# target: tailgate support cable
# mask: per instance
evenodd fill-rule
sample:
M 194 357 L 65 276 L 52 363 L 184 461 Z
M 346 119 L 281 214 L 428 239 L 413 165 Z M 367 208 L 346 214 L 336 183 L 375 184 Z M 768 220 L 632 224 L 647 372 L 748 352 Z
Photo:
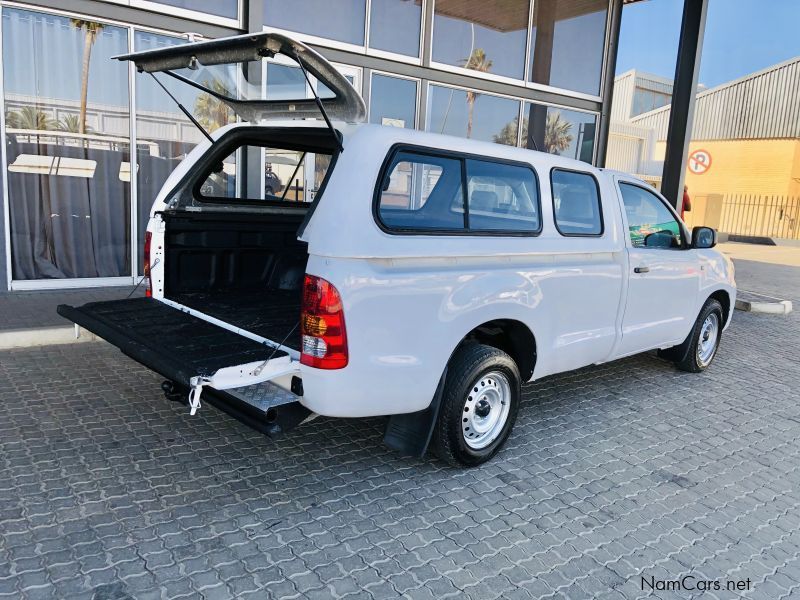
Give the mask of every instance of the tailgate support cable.
M 190 390 L 188 400 L 190 408 L 190 416 L 194 416 L 201 405 L 200 400 L 204 386 L 212 385 L 214 381 L 211 377 L 203 376 L 194 376 L 190 378 Z M 274 347 L 269 357 L 256 367 L 252 372 L 253 376 L 258 377 L 280 348 L 284 346 L 290 335 L 295 331 L 299 324 L 299 320 L 286 335 L 279 345 Z

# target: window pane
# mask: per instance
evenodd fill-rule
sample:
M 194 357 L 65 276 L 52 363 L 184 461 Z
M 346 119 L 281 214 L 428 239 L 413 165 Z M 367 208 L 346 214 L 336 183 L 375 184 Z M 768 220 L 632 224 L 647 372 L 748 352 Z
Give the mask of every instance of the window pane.
M 391 228 L 430 230 L 460 230 L 464 228 L 463 194 L 461 184 L 461 161 L 449 158 L 419 155 L 400 151 L 394 158 L 383 183 L 379 209 L 380 217 L 383 224 Z
M 127 29 L 96 22 L 4 7 L 2 19 L 8 180 L 7 201 L 9 205 L 13 278 L 17 280 L 130 276 L 131 253 L 130 232 L 130 163 L 128 66 L 110 58 L 128 51 Z M 83 69 L 85 57 L 89 68 Z
M 302 99 L 307 97 L 307 84 L 302 71 L 299 67 L 290 66 L 272 63 L 267 63 L 266 90 L 266 100 L 295 100 Z
M 417 89 L 417 81 L 374 74 L 372 78 L 372 82 L 370 94 L 370 123 L 409 128 L 415 128 Z
M 158 3 L 208 14 L 234 19 L 238 19 L 238 0 L 150 0 Z
M 265 25 L 329 39 L 364 46 L 366 0 L 263 0 Z
M 420 25 L 421 17 L 421 2 L 410 0 L 372 0 L 371 4 L 369 45 L 373 48 L 415 57 L 419 56 Z
M 682 230 L 677 221 L 661 199 L 653 193 L 634 185 L 621 183 L 620 187 L 628 221 L 630 238 L 633 246 L 638 247 L 672 248 L 681 247 Z
M 599 95 L 603 58 L 608 5 L 608 0 L 535 0 L 534 5 L 534 18 L 531 43 L 532 64 L 530 77 L 533 82 L 595 95 Z
M 476 92 L 431 85 L 428 100 L 428 116 L 427 131 L 516 146 L 518 123 L 519 101 Z
M 603 230 L 597 182 L 592 175 L 556 169 L 552 171 L 551 178 L 556 225 L 559 232 L 565 235 L 600 235 Z
M 528 0 L 508 0 L 502 3 L 482 2 L 466 2 L 462 0 L 437 0 L 435 7 L 432 59 L 436 62 L 518 79 L 524 79 L 525 53 L 529 11 Z
M 136 73 L 136 111 L 138 172 L 137 177 L 137 241 L 141 249 L 153 201 L 169 175 L 193 148 L 204 139 L 203 135 L 183 114 L 174 103 L 147 73 Z M 235 120 L 232 112 L 226 105 L 207 94 L 168 77 L 159 77 L 160 81 L 208 130 L 212 131 Z M 204 67 L 197 71 L 182 69 L 180 73 L 227 95 L 236 97 L 235 80 L 235 65 Z M 187 43 L 187 39 L 138 31 L 134 34 L 134 46 L 136 51 L 141 51 L 172 46 Z M 141 275 L 142 264 L 140 260 L 139 269 Z
M 537 187 L 534 173 L 530 168 L 486 161 L 466 160 L 467 171 L 469 226 L 470 230 L 538 231 L 540 223 Z
M 522 147 L 535 148 L 550 153 L 577 159 L 592 164 L 593 158 L 597 118 L 595 114 L 569 110 L 557 107 L 531 103 L 525 103 L 521 141 Z M 535 144 L 529 140 L 529 134 L 535 140 Z M 529 123 L 534 123 L 534 128 L 529 128 Z
M 238 148 L 228 156 L 208 175 L 200 186 L 200 193 L 203 198 L 209 200 L 262 200 L 292 202 L 307 202 L 313 200 L 305 195 L 305 169 L 316 162 L 316 176 L 322 181 L 329 164 L 328 156 L 323 154 L 312 154 L 301 151 L 251 145 L 246 145 Z M 244 165 L 260 165 L 264 172 L 263 189 L 259 189 L 260 184 L 250 177 L 245 178 L 246 170 Z

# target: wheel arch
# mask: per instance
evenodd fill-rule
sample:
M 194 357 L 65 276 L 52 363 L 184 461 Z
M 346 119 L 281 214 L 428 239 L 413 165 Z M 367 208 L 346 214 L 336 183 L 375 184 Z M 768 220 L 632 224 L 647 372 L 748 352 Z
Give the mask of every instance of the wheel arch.
M 717 300 L 721 305 L 723 310 L 723 321 L 726 325 L 729 321 L 731 313 L 731 298 L 728 292 L 723 289 L 718 289 L 710 294 L 704 303 L 704 304 L 710 300 L 713 299 Z
M 463 337 L 454 351 L 464 343 L 475 342 L 494 347 L 507 353 L 515 362 L 520 372 L 521 381 L 526 382 L 531 379 L 535 367 L 537 355 L 537 346 L 535 336 L 529 327 L 520 321 L 513 319 L 495 319 L 476 326 Z

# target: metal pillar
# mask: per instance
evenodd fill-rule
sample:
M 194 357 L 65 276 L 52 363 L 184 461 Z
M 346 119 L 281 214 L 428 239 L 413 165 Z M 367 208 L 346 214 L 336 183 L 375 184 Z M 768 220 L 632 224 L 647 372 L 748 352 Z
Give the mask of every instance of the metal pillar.
M 667 135 L 665 157 L 662 179 L 661 193 L 677 208 L 682 198 L 688 149 L 691 136 L 695 100 L 708 4 L 708 0 L 684 0 L 684 4 L 673 90 L 673 95 Z
M 604 167 L 606 162 L 610 125 L 610 118 L 612 105 L 614 82 L 619 42 L 622 7 L 622 0 L 614 0 L 611 4 L 609 22 L 608 41 L 603 76 L 603 95 L 601 113 L 599 121 L 599 131 L 596 137 L 597 148 L 595 161 L 598 166 Z

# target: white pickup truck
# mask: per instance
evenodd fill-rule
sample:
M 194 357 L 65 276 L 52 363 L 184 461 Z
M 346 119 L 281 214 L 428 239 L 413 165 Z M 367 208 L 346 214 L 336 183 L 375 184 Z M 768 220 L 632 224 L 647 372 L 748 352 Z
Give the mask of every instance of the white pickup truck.
M 337 417 L 388 416 L 385 442 L 403 452 L 421 456 L 429 447 L 450 464 L 474 466 L 491 458 L 509 437 L 521 402 L 521 383 L 654 349 L 687 372 L 700 372 L 710 365 L 733 312 L 736 291 L 731 261 L 714 249 L 716 232 L 697 226 L 690 234 L 668 202 L 649 186 L 632 176 L 545 153 L 412 130 L 363 124 L 365 105 L 348 81 L 312 49 L 282 36 L 264 33 L 121 56 L 149 74 L 165 73 L 196 87 L 203 86 L 173 70 L 286 55 L 296 60 L 309 80 L 315 78 L 333 92 L 332 99 L 238 100 L 209 91 L 241 116 L 241 122 L 219 129 L 194 149 L 168 179 L 152 206 L 144 254 L 149 297 L 60 307 L 60 314 L 119 347 L 124 353 L 167 378 L 162 387 L 169 398 L 186 400 L 193 415 L 206 400 L 266 433 L 284 431 L 315 414 Z M 302 180 L 317 182 L 316 195 L 310 200 Z

